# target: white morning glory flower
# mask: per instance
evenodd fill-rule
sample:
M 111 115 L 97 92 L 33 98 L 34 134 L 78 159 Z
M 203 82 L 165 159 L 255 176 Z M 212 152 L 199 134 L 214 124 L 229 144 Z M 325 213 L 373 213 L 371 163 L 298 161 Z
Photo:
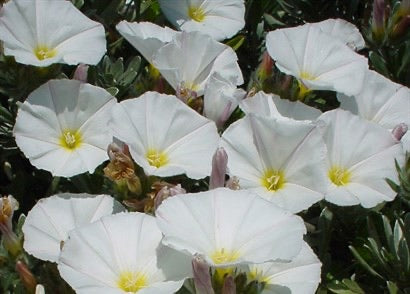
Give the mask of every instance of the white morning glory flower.
M 280 288 L 285 287 L 293 294 L 314 294 L 321 279 L 321 263 L 307 243 L 304 242 L 301 250 L 298 255 L 289 262 L 271 262 L 249 266 L 248 276 L 250 280 L 257 280 L 266 283 L 264 288 L 261 294 L 273 294 L 282 293 Z
M 199 31 L 209 35 L 217 40 L 223 40 L 231 37 L 244 27 L 245 23 L 244 17 L 245 13 L 245 6 L 243 0 L 211 0 L 213 1 L 203 0 L 171 1 L 167 0 L 159 0 L 160 5 L 163 12 L 169 21 L 179 29 L 185 31 Z
M 157 223 L 164 235 L 163 244 L 191 255 L 201 254 L 208 264 L 215 267 L 227 267 L 251 263 L 259 263 L 278 260 L 289 261 L 300 252 L 302 244 L 302 237 L 305 232 L 305 227 L 301 218 L 287 211 L 281 209 L 255 194 L 244 190 L 236 191 L 225 188 L 219 188 L 204 192 L 177 195 L 163 201 L 156 211 Z
M 282 99 L 277 95 L 273 94 L 267 94 L 262 91 L 260 91 L 253 96 L 248 97 L 240 102 L 239 106 L 245 114 L 250 114 L 252 113 L 258 115 L 275 118 L 289 118 L 297 120 L 301 120 L 314 121 L 321 115 L 321 111 L 315 108 L 309 106 L 299 101 L 293 101 Z
M 356 94 L 362 89 L 365 72 L 368 67 L 366 58 L 356 53 L 342 42 L 323 32 L 318 28 L 310 24 L 291 28 L 279 29 L 268 33 L 266 39 L 266 46 L 269 54 L 276 62 L 276 66 L 283 72 L 297 78 L 306 89 L 303 91 L 314 90 L 331 90 L 343 93 L 347 95 L 352 95 Z
M 204 116 L 215 121 L 218 127 L 222 126 L 230 116 L 236 108 L 241 100 L 246 96 L 246 92 L 242 89 L 238 89 L 235 84 L 228 80 L 223 78 L 218 73 L 214 73 L 210 78 L 205 88 L 204 101 Z
M 228 163 L 229 174 L 238 178 L 240 188 L 248 189 L 256 193 L 281 207 L 289 210 L 295 213 L 308 208 L 313 204 L 321 200 L 327 184 L 325 164 L 326 149 L 317 126 L 312 123 L 286 119 L 279 119 L 250 115 L 230 125 L 222 135 L 221 146 L 225 148 L 229 158 Z
M 312 26 L 320 28 L 324 32 L 341 41 L 354 50 L 362 50 L 365 46 L 365 42 L 360 32 L 357 27 L 353 24 L 342 19 L 328 19 L 323 21 L 315 23 L 311 23 Z
M 13 0 L 5 4 L 2 9 L 0 15 L 0 38 L 4 43 L 4 54 L 14 56 L 17 62 L 37 66 L 48 66 L 54 63 L 64 63 L 72 65 L 82 63 L 94 65 L 98 63 L 106 51 L 106 44 L 104 27 L 99 23 L 91 20 L 83 14 L 69 1 L 41 0 Z
M 174 96 L 151 92 L 147 92 L 138 98 L 125 100 L 115 106 L 113 110 L 113 117 L 111 125 L 115 136 L 128 145 L 132 156 L 136 163 L 141 166 L 148 175 L 153 175 L 164 177 L 186 173 L 188 177 L 197 179 L 210 176 L 212 157 L 218 145 L 219 136 L 214 122 L 207 119 L 196 112 Z
M 198 32 L 187 33 L 183 33 L 175 35 L 173 40 L 159 49 L 153 56 L 153 65 L 159 70 L 162 75 L 174 89 L 185 89 L 195 91 L 199 96 L 203 95 L 205 86 L 211 75 L 216 72 L 222 77 L 233 82 L 236 86 L 243 83 L 243 79 L 241 71 L 237 62 L 237 56 L 232 48 L 216 41 L 208 36 Z
M 141 22 L 139 23 L 135 22 L 131 23 L 126 21 L 121 21 L 116 27 L 116 28 L 124 38 L 134 46 L 143 56 L 147 61 L 152 62 L 152 57 L 156 51 L 164 45 L 171 41 L 173 37 L 177 32 L 167 27 L 162 27 L 150 22 Z
M 22 229 L 24 236 L 24 249 L 30 254 L 40 259 L 53 262 L 57 262 L 62 247 L 68 236 L 69 231 L 76 228 L 95 221 L 102 217 L 119 211 L 122 207 L 111 196 L 105 195 L 75 194 L 64 193 L 41 199 L 36 204 L 29 212 Z
M 182 285 L 185 278 L 192 276 L 190 260 L 184 255 L 172 249 L 161 245 L 162 233 L 158 228 L 154 217 L 141 213 L 122 213 L 105 217 L 98 221 L 70 232 L 69 237 L 62 250 L 58 265 L 59 271 L 61 275 L 77 293 L 95 294 L 99 293 L 110 294 L 130 293 L 147 294 L 164 294 L 175 293 Z
M 106 151 L 107 147 L 112 141 L 112 134 L 107 126 L 111 113 L 111 109 L 117 100 L 105 90 L 101 88 L 75 80 L 61 79 L 63 80 L 52 80 L 41 86 L 30 94 L 26 101 L 20 106 L 13 131 L 17 145 L 35 167 L 49 171 L 55 176 L 70 177 L 87 171 L 93 172 L 97 166 L 108 158 Z
M 366 75 L 364 84 L 366 85 L 359 94 L 352 97 L 348 97 L 344 95 L 338 95 L 338 98 L 341 102 L 341 108 L 348 110 L 367 120 L 372 121 L 387 129 L 391 130 L 400 123 L 404 123 L 410 128 L 410 92 L 409 88 L 393 82 L 377 72 L 369 70 Z M 402 139 L 405 149 L 410 151 L 410 142 L 405 141 L 410 139 L 410 132 L 408 132 Z
M 396 195 L 384 179 L 388 178 L 396 182 L 398 178 L 394 162 L 396 158 L 400 166 L 404 161 L 404 153 L 401 144 L 392 135 L 389 131 L 374 123 L 365 120 L 344 110 L 338 109 L 324 113 L 319 119 L 327 126 L 324 130 L 324 138 L 328 151 L 327 169 L 328 187 L 325 197 L 327 201 L 343 206 L 355 205 L 359 204 L 366 208 L 373 207 L 384 201 L 392 201 Z

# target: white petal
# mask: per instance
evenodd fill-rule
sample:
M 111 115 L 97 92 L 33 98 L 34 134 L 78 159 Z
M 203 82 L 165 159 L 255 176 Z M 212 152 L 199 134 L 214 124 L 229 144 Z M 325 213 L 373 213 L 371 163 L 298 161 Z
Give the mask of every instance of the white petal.
M 309 24 L 293 28 L 279 29 L 268 33 L 266 40 L 266 44 L 268 52 L 275 61 L 278 68 L 287 74 L 292 75 L 299 79 L 309 88 L 313 90 L 331 90 L 343 93 L 347 95 L 352 95 L 356 94 L 362 89 L 365 72 L 368 67 L 366 58 L 352 51 L 348 46 Z
M 154 293 L 168 293 L 177 291 L 182 285 L 184 279 L 190 275 L 190 264 L 184 261 L 177 266 L 181 267 L 176 271 L 176 276 L 171 272 L 164 272 L 163 263 L 176 261 L 171 259 L 161 259 L 161 263 L 157 262 L 162 235 L 157 226 L 154 217 L 140 213 L 123 213 L 106 217 L 92 224 L 70 232 L 68 240 L 64 246 L 59 261 L 58 268 L 62 277 L 77 291 L 84 292 L 90 288 L 100 289 L 103 293 L 124 293 L 118 284 L 119 279 L 124 272 L 137 273 L 145 273 L 147 286 L 140 293 L 153 293 L 153 288 L 158 291 Z M 168 271 L 172 265 L 166 264 Z M 181 277 L 181 270 L 186 273 Z M 173 269 L 176 266 L 174 262 Z
M 217 147 L 219 136 L 213 122 L 201 116 L 174 96 L 159 94 L 155 92 L 148 92 L 138 98 L 125 100 L 115 107 L 113 111 L 113 119 L 111 125 L 115 136 L 129 145 L 132 157 L 144 169 L 146 173 L 163 177 L 186 173 L 189 177 L 198 179 L 210 175 L 212 156 Z M 146 157 L 150 148 L 160 152 L 164 152 L 168 158 L 168 163 L 158 168 L 150 165 Z
M 264 279 L 268 280 L 262 293 L 263 294 L 271 294 L 278 293 L 274 291 L 274 285 L 279 285 L 284 286 L 290 289 L 292 294 L 304 294 L 315 293 L 316 290 L 320 281 L 321 267 L 321 263 L 309 246 L 304 241 L 301 252 L 290 262 L 286 263 L 273 262 L 250 266 L 250 272 L 262 275 Z
M 253 262 L 258 263 L 270 260 L 288 260 L 294 257 L 300 250 L 302 243 L 302 235 L 306 232 L 301 219 L 279 208 L 256 195 L 246 191 L 235 191 L 224 188 L 219 188 L 210 191 L 192 194 L 179 195 L 166 199 L 157 210 L 157 222 L 164 235 L 163 243 L 176 249 L 194 254 L 202 254 L 209 264 L 216 266 L 225 266 Z M 220 250 L 230 253 L 238 253 L 235 258 L 218 263 L 213 260 L 211 255 Z
M 97 64 L 106 51 L 106 42 L 104 29 L 102 25 L 89 19 L 83 14 L 70 2 L 64 1 L 42 0 L 25 1 L 23 0 L 17 0 L 5 4 L 0 15 L 0 32 L 1 38 L 4 42 L 5 54 L 14 56 L 17 62 L 39 66 L 47 66 L 53 63 L 59 63 L 76 64 L 80 63 L 91 64 Z M 55 55 L 48 58 L 42 59 L 36 58 L 35 49 L 40 46 L 44 46 L 51 50 L 55 48 Z
M 131 23 L 126 21 L 122 21 L 117 24 L 116 28 L 125 39 L 129 42 L 142 54 L 144 58 L 150 62 L 152 62 L 152 58 L 155 52 L 164 45 L 172 40 L 173 36 L 178 33 L 177 32 L 167 27 L 161 27 L 153 23 L 147 22 L 141 22 L 139 23 L 135 22 Z
M 86 171 L 93 172 L 96 167 L 108 158 L 105 151 L 112 138 L 110 130 L 106 127 L 112 106 L 116 103 L 115 99 L 104 89 L 74 80 L 51 80 L 31 93 L 28 98 L 21 106 L 18 112 L 13 132 L 18 146 L 34 166 L 50 171 L 53 175 L 69 177 Z M 68 130 L 72 132 L 78 132 L 81 137 L 79 145 L 70 151 L 61 145 L 63 133 Z
M 60 253 L 61 242 L 66 241 L 68 232 L 75 228 L 97 220 L 103 216 L 112 214 L 114 205 L 114 199 L 107 195 L 71 194 L 59 194 L 51 197 L 39 200 L 29 213 L 23 226 L 24 240 L 24 249 L 29 253 L 40 259 L 56 262 Z
M 357 51 L 363 49 L 365 46 L 365 42 L 360 32 L 356 26 L 342 19 L 328 19 L 321 22 L 313 23 L 311 25 L 319 28 L 324 32 L 341 41 L 353 49 Z
M 159 0 L 161 8 L 168 20 L 180 29 L 187 32 L 199 31 L 212 37 L 217 40 L 223 40 L 231 37 L 244 27 L 245 23 L 244 19 L 245 7 L 243 0 L 232 0 L 194 1 L 192 0 L 188 1 L 172 2 L 164 0 Z M 188 11 L 191 6 L 196 7 L 200 7 L 204 13 L 204 20 L 200 22 L 190 18 Z

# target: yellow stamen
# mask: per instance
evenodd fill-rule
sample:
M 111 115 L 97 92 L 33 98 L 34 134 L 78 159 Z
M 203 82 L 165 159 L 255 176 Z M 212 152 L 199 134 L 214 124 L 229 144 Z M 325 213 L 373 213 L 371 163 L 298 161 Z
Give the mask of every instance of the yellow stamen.
M 147 287 L 148 283 L 148 281 L 147 277 L 144 273 L 138 272 L 125 271 L 120 274 L 120 275 L 117 282 L 117 287 L 126 292 L 130 292 L 135 293 L 142 289 L 143 288 Z
M 262 175 L 261 182 L 262 184 L 267 190 L 272 191 L 276 191 L 284 187 L 285 183 L 285 177 L 283 172 L 275 170 L 270 169 L 266 171 L 265 172 L 263 176 Z
M 212 255 L 211 253 L 211 258 L 216 264 L 229 263 L 234 261 L 238 259 L 240 255 L 239 254 L 237 251 L 228 251 L 223 248 L 218 250 L 216 250 Z
M 263 283 L 270 283 L 268 282 L 272 279 L 268 276 L 264 276 L 263 273 L 263 271 L 257 269 L 257 268 L 253 268 L 248 274 L 248 279 L 251 281 L 255 280 Z
M 36 55 L 37 59 L 42 60 L 54 57 L 57 53 L 57 50 L 54 48 L 49 48 L 48 46 L 44 45 L 38 45 L 34 50 L 34 54 Z
M 188 9 L 188 16 L 192 19 L 198 22 L 201 22 L 205 20 L 205 11 L 200 7 L 190 6 Z
M 78 131 L 68 130 L 64 130 L 60 138 L 60 145 L 66 149 L 71 150 L 73 150 L 77 148 L 81 145 L 82 141 L 81 135 Z
M 347 169 L 336 166 L 334 166 L 329 170 L 328 175 L 331 181 L 337 186 L 343 186 L 349 184 L 351 177 L 351 172 L 348 170 Z
M 166 153 L 157 151 L 156 149 L 149 149 L 146 155 L 147 160 L 150 165 L 155 167 L 159 168 L 167 164 L 168 162 L 168 157 Z

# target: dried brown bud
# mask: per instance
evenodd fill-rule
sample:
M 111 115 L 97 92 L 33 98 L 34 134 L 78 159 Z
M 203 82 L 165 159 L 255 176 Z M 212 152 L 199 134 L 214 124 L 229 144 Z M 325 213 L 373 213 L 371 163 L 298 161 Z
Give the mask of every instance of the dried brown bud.
M 19 275 L 20 279 L 22 282 L 28 293 L 36 293 L 36 287 L 37 283 L 36 279 L 25 263 L 21 261 L 17 261 L 15 269 Z

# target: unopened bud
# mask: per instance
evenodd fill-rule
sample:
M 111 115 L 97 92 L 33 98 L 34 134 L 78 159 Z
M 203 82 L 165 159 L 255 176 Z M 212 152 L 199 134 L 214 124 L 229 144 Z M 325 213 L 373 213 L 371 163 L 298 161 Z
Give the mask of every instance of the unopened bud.
M 235 176 L 232 177 L 227 181 L 225 186 L 230 189 L 233 190 L 240 190 L 241 188 L 240 189 L 239 179 Z
M 194 281 L 196 292 L 198 294 L 214 294 L 214 290 L 213 290 L 209 265 L 206 262 L 201 256 L 196 254 L 193 258 L 192 261 L 192 266 L 194 277 Z
M 273 60 L 270 56 L 267 51 L 265 51 L 262 56 L 262 60 L 259 66 L 257 71 L 258 77 L 260 81 L 264 81 L 265 80 L 271 76 L 273 71 L 273 64 L 274 64 Z
M 19 275 L 21 281 L 28 293 L 36 293 L 36 287 L 37 283 L 36 279 L 25 263 L 21 261 L 17 261 L 15 269 Z
M 403 16 L 399 22 L 394 26 L 391 32 L 391 37 L 394 38 L 398 38 L 405 35 L 410 25 L 410 14 Z
M 402 123 L 399 124 L 393 128 L 392 133 L 393 137 L 399 141 L 400 141 L 403 136 L 405 135 L 408 130 L 408 126 L 406 124 Z
M 21 252 L 21 243 L 16 235 L 13 230 L 12 223 L 12 219 L 14 211 L 18 209 L 18 202 L 10 194 L 9 196 L 0 198 L 0 231 L 3 237 L 3 244 L 5 248 L 11 255 L 16 256 Z
M 386 9 L 386 5 L 384 0 L 374 0 L 373 5 L 372 31 L 376 39 L 380 40 L 383 39 L 385 27 L 385 22 L 386 18 L 385 17 Z
M 43 285 L 39 284 L 36 286 L 35 294 L 45 294 L 45 290 Z
M 235 281 L 232 275 L 229 275 L 225 277 L 223 286 L 222 290 L 222 294 L 236 294 L 236 286 Z
M 73 76 L 73 79 L 77 80 L 81 82 L 86 83 L 87 81 L 88 72 L 89 66 L 85 64 L 79 64 L 76 69 Z
M 223 147 L 219 147 L 216 151 L 213 157 L 212 162 L 212 169 L 210 177 L 209 188 L 210 189 L 214 189 L 220 187 L 224 187 L 225 185 L 225 178 L 227 167 L 228 160 L 228 156 L 226 152 Z
M 232 113 L 231 109 L 232 107 L 232 101 L 228 101 L 223 111 L 220 116 L 215 123 L 217 123 L 216 124 L 218 128 L 222 128 L 225 123 L 228 119 Z
M 182 188 L 180 184 L 175 185 L 169 184 L 167 182 L 167 185 L 163 186 L 158 192 L 155 196 L 154 203 L 154 205 L 155 211 L 163 201 L 167 198 L 180 194 L 186 194 L 186 189 Z

